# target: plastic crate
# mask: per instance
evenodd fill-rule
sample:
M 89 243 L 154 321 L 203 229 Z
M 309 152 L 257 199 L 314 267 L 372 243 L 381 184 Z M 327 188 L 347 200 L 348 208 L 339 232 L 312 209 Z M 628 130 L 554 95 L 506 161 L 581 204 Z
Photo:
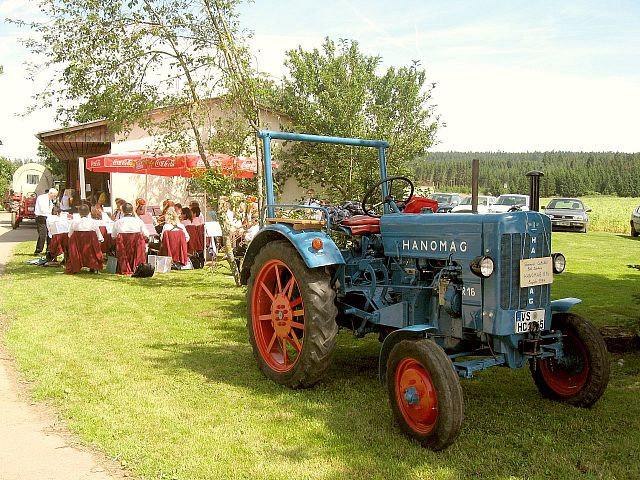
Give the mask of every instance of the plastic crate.
M 172 257 L 155 255 L 148 255 L 148 263 L 154 266 L 156 273 L 168 273 L 171 269 L 172 261 Z

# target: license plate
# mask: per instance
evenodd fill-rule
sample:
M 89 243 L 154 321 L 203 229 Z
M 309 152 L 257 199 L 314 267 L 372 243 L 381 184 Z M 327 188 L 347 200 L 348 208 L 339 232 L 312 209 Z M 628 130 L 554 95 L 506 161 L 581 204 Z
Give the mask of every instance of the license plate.
M 569 226 L 570 224 L 570 222 L 566 222 L 565 221 L 561 222 L 557 222 L 555 223 L 559 226 Z
M 544 323 L 545 311 L 543 308 L 538 310 L 519 310 L 515 312 L 515 334 L 519 334 L 536 331 L 544 330 Z
M 30 212 L 33 212 L 34 210 L 34 208 L 33 207 L 29 207 L 26 209 Z

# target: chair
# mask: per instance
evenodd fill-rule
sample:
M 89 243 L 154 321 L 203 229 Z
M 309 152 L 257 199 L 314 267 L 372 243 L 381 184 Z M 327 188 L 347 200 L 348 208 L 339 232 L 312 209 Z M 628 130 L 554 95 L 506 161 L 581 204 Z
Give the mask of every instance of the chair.
M 83 266 L 95 270 L 102 270 L 103 266 L 103 256 L 100 243 L 95 232 L 96 231 L 76 231 L 68 238 L 68 257 L 66 262 L 65 271 L 66 274 L 74 274 L 79 272 Z
M 67 233 L 60 233 L 58 234 L 53 234 L 49 244 L 48 250 L 49 254 L 49 258 L 54 259 L 59 255 L 63 254 L 67 257 L 68 242 L 69 238 Z
M 103 254 L 110 252 L 114 244 L 110 233 L 107 232 L 107 230 L 106 226 L 99 226 L 99 228 L 103 236 L 104 240 L 101 244 L 101 250 Z
M 190 238 L 187 244 L 188 255 L 195 254 L 199 253 L 204 252 L 204 224 L 199 225 L 188 225 L 185 227 L 188 233 Z
M 186 238 L 183 231 L 180 228 L 175 230 L 168 230 L 163 232 L 161 248 L 160 249 L 160 255 L 165 256 L 171 256 L 173 261 L 183 265 L 187 264 L 188 259 Z
M 115 240 L 117 262 L 116 273 L 129 276 L 133 274 L 137 266 L 146 262 L 146 251 L 145 238 L 140 232 L 135 233 L 119 233 Z

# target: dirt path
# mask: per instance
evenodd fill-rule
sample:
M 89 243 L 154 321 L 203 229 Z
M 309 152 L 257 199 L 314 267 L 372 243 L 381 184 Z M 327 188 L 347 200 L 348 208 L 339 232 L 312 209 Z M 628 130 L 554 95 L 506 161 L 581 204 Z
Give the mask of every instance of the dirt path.
M 120 468 L 118 463 L 98 453 L 81 446 L 76 438 L 68 432 L 52 408 L 43 403 L 35 403 L 31 401 L 27 385 L 19 380 L 14 362 L 4 347 L 4 338 L 0 343 L 0 480 L 109 480 L 130 477 L 127 473 Z M 9 214 L 0 213 L 0 284 L 7 279 L 3 277 L 4 267 L 17 243 L 37 239 L 35 225 L 24 223 L 16 230 L 11 230 Z M 0 335 L 4 330 L 4 319 L 0 318 Z

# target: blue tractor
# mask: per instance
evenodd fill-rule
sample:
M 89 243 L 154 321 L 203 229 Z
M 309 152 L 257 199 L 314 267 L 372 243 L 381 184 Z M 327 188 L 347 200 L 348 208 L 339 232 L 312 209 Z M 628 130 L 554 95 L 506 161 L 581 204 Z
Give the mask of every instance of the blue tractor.
M 379 379 L 385 383 L 394 417 L 402 430 L 425 447 L 440 451 L 452 443 L 459 433 L 465 412 L 460 378 L 471 378 L 475 372 L 494 366 L 520 368 L 528 364 L 535 383 L 544 397 L 582 407 L 590 407 L 602 396 L 609 379 L 609 362 L 605 344 L 597 329 L 588 320 L 568 312 L 580 300 L 572 298 L 551 301 L 552 276 L 565 270 L 564 256 L 551 250 L 551 226 L 549 217 L 534 211 L 516 211 L 498 214 L 432 213 L 433 208 L 410 214 L 423 199 L 413 197 L 413 186 L 409 178 L 386 175 L 385 150 L 388 142 L 268 131 L 259 131 L 264 150 L 267 205 L 262 227 L 245 254 L 241 276 L 247 286 L 247 330 L 258 366 L 269 379 L 292 388 L 310 387 L 320 380 L 330 363 L 339 326 L 351 329 L 356 337 L 377 333 L 382 343 L 379 360 Z M 378 152 L 381 180 L 366 193 L 361 204 L 365 213 L 333 223 L 329 210 L 321 206 L 275 205 L 271 166 L 271 140 L 314 142 L 375 148 Z M 298 219 L 275 212 L 309 207 L 319 213 L 308 219 Z M 334 239 L 345 235 L 347 248 L 338 248 Z

